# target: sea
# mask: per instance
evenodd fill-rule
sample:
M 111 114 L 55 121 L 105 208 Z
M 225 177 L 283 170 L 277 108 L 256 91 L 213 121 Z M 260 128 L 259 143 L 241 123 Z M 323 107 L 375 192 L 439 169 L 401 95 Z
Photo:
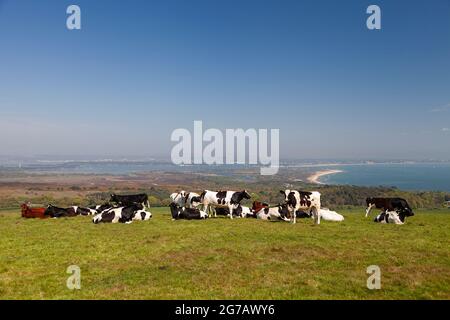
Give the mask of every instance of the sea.
M 403 190 L 426 191 L 445 191 L 450 192 L 450 163 L 399 163 L 397 164 L 386 163 L 371 164 L 339 165 L 319 168 L 322 170 L 328 169 L 341 170 L 344 172 L 322 176 L 319 180 L 321 183 L 341 185 L 372 186 L 384 186 L 395 187 Z
M 391 163 L 331 163 L 325 164 L 317 163 L 309 164 L 301 161 L 297 164 L 291 162 L 287 165 L 283 165 L 280 167 L 304 167 L 306 172 L 311 173 L 324 170 L 341 170 L 342 172 L 323 176 L 318 179 L 323 184 L 341 185 L 396 187 L 403 190 L 426 191 L 443 191 L 450 192 L 450 162 L 413 162 Z M 17 171 L 33 173 L 37 173 L 82 174 L 130 174 L 142 172 L 162 171 L 169 172 L 200 172 L 227 176 L 232 175 L 235 169 L 245 169 L 246 165 L 220 166 L 194 165 L 190 166 L 176 166 L 167 161 L 144 160 L 140 161 L 120 160 L 102 160 L 98 161 L 34 161 L 22 164 L 17 162 L 0 163 L 0 172 L 11 171 Z

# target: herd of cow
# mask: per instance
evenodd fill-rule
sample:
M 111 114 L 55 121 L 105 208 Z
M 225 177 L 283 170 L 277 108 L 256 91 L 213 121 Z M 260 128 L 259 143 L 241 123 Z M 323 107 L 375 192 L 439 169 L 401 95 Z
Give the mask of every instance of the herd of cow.
M 231 218 L 252 218 L 275 221 L 285 221 L 296 223 L 297 218 L 312 218 L 316 224 L 320 224 L 321 219 L 329 221 L 343 221 L 344 217 L 336 212 L 321 207 L 321 195 L 318 191 L 309 192 L 293 190 L 280 190 L 285 202 L 272 206 L 266 203 L 254 201 L 251 208 L 241 205 L 242 200 L 252 198 L 246 190 L 240 191 L 214 191 L 206 190 L 199 194 L 192 192 L 181 191 L 170 195 L 171 202 L 170 209 L 173 220 L 184 219 L 205 219 L 212 216 L 222 215 Z M 150 207 L 147 194 L 127 195 L 120 195 L 112 194 L 109 202 L 103 204 L 85 208 L 77 206 L 66 208 L 57 207 L 50 204 L 47 208 L 33 208 L 26 204 L 22 204 L 22 216 L 29 218 L 50 218 L 71 217 L 81 215 L 93 215 L 92 223 L 130 223 L 134 221 L 149 220 L 153 215 L 147 210 Z M 375 218 L 374 222 L 386 223 L 403 224 L 406 217 L 415 215 L 405 199 L 399 198 L 366 198 L 366 218 L 373 208 L 382 209 L 381 213 Z

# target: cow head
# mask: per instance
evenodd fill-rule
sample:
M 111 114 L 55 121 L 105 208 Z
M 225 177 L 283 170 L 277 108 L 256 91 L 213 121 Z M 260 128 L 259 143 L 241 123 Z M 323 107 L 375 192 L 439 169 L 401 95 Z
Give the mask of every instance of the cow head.
M 242 193 L 243 198 L 248 199 L 252 198 L 251 197 L 251 195 L 245 190 L 243 190 Z
M 397 206 L 397 210 L 396 210 L 400 217 L 405 217 L 414 216 L 414 212 L 413 211 L 406 201 L 407 200 L 403 200 L 402 199 L 401 204 L 398 208 Z

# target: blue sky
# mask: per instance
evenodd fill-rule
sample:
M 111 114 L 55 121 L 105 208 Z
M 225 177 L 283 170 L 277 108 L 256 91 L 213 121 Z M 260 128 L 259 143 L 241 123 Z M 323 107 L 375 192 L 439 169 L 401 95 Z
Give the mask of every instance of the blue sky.
M 177 128 L 192 129 L 194 120 L 202 120 L 205 128 L 280 128 L 281 158 L 373 158 L 450 159 L 450 0 L 416 1 L 224 1 L 82 1 L 46 0 L 40 1 L 0 0 L 0 155 L 97 155 L 170 156 L 170 133 Z M 80 5 L 82 13 L 82 30 L 70 31 L 66 28 L 66 7 L 71 4 Z M 382 12 L 382 30 L 371 31 L 366 28 L 366 8 L 371 4 L 380 5 Z

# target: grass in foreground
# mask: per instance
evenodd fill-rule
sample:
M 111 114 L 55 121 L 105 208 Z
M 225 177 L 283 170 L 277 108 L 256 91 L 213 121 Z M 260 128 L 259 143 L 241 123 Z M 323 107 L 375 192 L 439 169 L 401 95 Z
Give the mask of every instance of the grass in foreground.
M 363 217 L 363 209 L 357 211 L 341 210 L 346 219 L 343 223 L 324 222 L 319 226 L 313 225 L 312 221 L 303 219 L 295 225 L 243 219 L 229 220 L 225 218 L 210 219 L 205 221 L 171 221 L 168 208 L 152 208 L 153 217 L 151 221 L 122 224 L 92 224 L 89 217 L 44 220 L 22 219 L 17 211 L 0 211 L 0 298 L 5 299 L 450 299 L 450 214 L 447 210 L 419 211 L 402 226 L 377 224 Z M 379 265 L 382 273 L 382 290 L 369 290 L 366 286 L 367 277 L 366 268 L 370 265 Z M 67 268 L 70 264 L 81 267 L 81 290 L 70 290 L 66 288 Z

